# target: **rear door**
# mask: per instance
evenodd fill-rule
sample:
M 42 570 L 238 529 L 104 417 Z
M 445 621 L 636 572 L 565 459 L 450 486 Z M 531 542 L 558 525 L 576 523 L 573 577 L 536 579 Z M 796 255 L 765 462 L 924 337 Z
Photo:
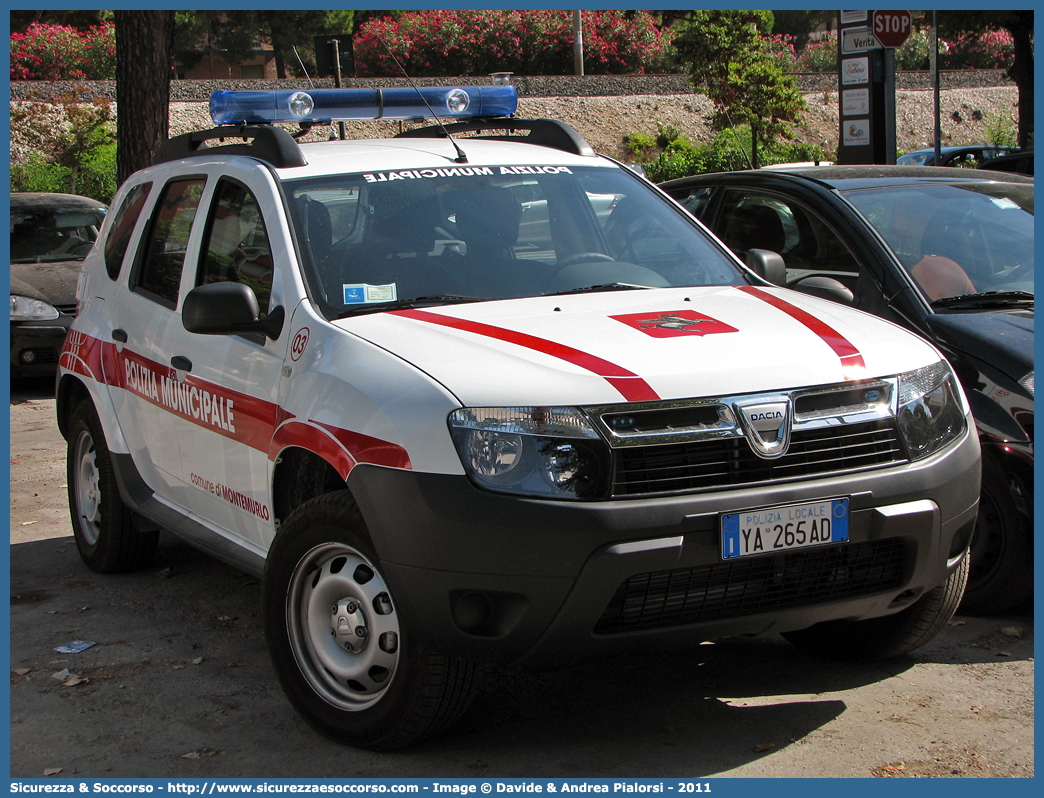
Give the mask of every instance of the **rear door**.
M 126 288 L 115 292 L 111 299 L 113 327 L 111 334 L 116 349 L 113 400 L 118 420 L 142 479 L 160 496 L 176 501 L 181 485 L 181 457 L 176 425 L 163 400 L 171 379 L 173 344 L 181 325 L 178 309 L 179 295 L 187 253 L 194 249 L 200 234 L 197 211 L 206 189 L 206 175 L 170 177 L 155 193 L 157 197 L 134 256 Z

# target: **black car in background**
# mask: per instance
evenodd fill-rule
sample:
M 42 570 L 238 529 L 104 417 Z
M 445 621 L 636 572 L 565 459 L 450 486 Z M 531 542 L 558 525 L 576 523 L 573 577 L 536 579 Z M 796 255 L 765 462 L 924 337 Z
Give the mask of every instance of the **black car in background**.
M 940 148 L 941 161 L 938 165 L 952 167 L 975 167 L 985 160 L 995 158 L 1015 151 L 1014 147 L 999 145 L 948 145 Z M 900 165 L 911 166 L 935 166 L 935 148 L 927 148 L 909 152 L 897 158 L 896 163 Z
M 968 395 L 983 444 L 983 473 L 979 520 L 971 548 L 971 572 L 962 610 L 971 613 L 997 612 L 1019 604 L 1032 594 L 1033 506 L 1033 178 L 976 170 L 902 166 L 812 166 L 701 175 L 669 181 L 660 187 L 709 227 L 742 259 L 774 283 L 848 304 L 916 331 L 939 347 L 954 367 Z
M 56 373 L 59 353 L 76 310 L 75 292 L 82 262 L 93 245 L 106 211 L 106 205 L 87 197 L 54 193 L 12 193 L 10 197 L 11 231 L 11 378 L 44 376 Z
M 1016 173 L 1033 176 L 1034 172 L 1034 159 L 1032 150 L 1024 150 L 984 161 L 976 168 L 1009 173 Z

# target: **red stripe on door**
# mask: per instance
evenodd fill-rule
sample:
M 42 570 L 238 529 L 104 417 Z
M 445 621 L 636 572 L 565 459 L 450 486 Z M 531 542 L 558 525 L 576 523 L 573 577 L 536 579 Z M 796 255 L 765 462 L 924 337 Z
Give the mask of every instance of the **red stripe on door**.
M 410 309 L 398 311 L 392 311 L 392 315 L 398 315 L 487 337 L 524 347 L 565 361 L 598 375 L 608 382 L 628 401 L 652 401 L 660 398 L 651 387 L 639 376 L 608 361 L 565 345 L 527 334 L 473 321 L 456 318 L 421 310 Z
M 181 382 L 172 368 L 125 349 L 118 351 L 115 344 L 72 330 L 67 336 L 60 362 L 62 367 L 97 381 L 103 376 L 106 384 L 126 391 L 188 422 L 267 454 L 273 460 L 284 446 L 298 446 L 325 457 L 345 478 L 356 463 L 367 463 L 403 469 L 412 469 L 408 452 L 400 445 L 320 422 L 299 422 L 285 409 L 265 400 L 204 381 L 189 375 Z
M 865 365 L 860 352 L 849 340 L 824 322 L 783 299 L 754 286 L 740 286 L 739 290 L 757 298 L 785 313 L 819 336 L 838 356 L 844 369 L 864 369 Z

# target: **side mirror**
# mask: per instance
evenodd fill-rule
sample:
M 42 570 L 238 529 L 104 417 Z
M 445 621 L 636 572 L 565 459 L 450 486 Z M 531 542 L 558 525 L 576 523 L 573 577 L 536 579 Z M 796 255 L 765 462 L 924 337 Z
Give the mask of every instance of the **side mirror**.
M 789 286 L 793 290 L 848 305 L 854 305 L 854 293 L 838 280 L 825 276 L 817 275 L 802 279 Z
M 182 310 L 182 322 L 186 330 L 193 333 L 214 335 L 231 334 L 262 334 L 273 340 L 278 339 L 282 329 L 285 314 L 281 306 L 261 320 L 256 297 L 249 287 L 241 283 L 226 282 L 204 285 L 192 289 L 185 298 Z
M 774 285 L 785 287 L 786 283 L 786 268 L 782 256 L 775 252 L 759 249 L 750 249 L 746 255 L 746 266 L 756 274 Z

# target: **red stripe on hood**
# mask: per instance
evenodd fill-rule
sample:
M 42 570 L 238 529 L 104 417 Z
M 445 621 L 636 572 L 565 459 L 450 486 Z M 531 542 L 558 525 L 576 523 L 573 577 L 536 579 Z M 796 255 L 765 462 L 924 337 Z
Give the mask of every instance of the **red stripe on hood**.
M 860 352 L 849 340 L 824 322 L 783 299 L 754 286 L 740 286 L 739 290 L 757 298 L 785 313 L 819 336 L 839 357 L 844 369 L 853 368 L 864 369 L 865 365 Z
M 565 345 L 523 333 L 477 322 L 414 309 L 392 311 L 391 315 L 397 315 L 488 337 L 523 347 L 563 360 L 593 373 L 605 379 L 628 401 L 652 401 L 660 398 L 650 386 L 639 376 L 608 361 Z

